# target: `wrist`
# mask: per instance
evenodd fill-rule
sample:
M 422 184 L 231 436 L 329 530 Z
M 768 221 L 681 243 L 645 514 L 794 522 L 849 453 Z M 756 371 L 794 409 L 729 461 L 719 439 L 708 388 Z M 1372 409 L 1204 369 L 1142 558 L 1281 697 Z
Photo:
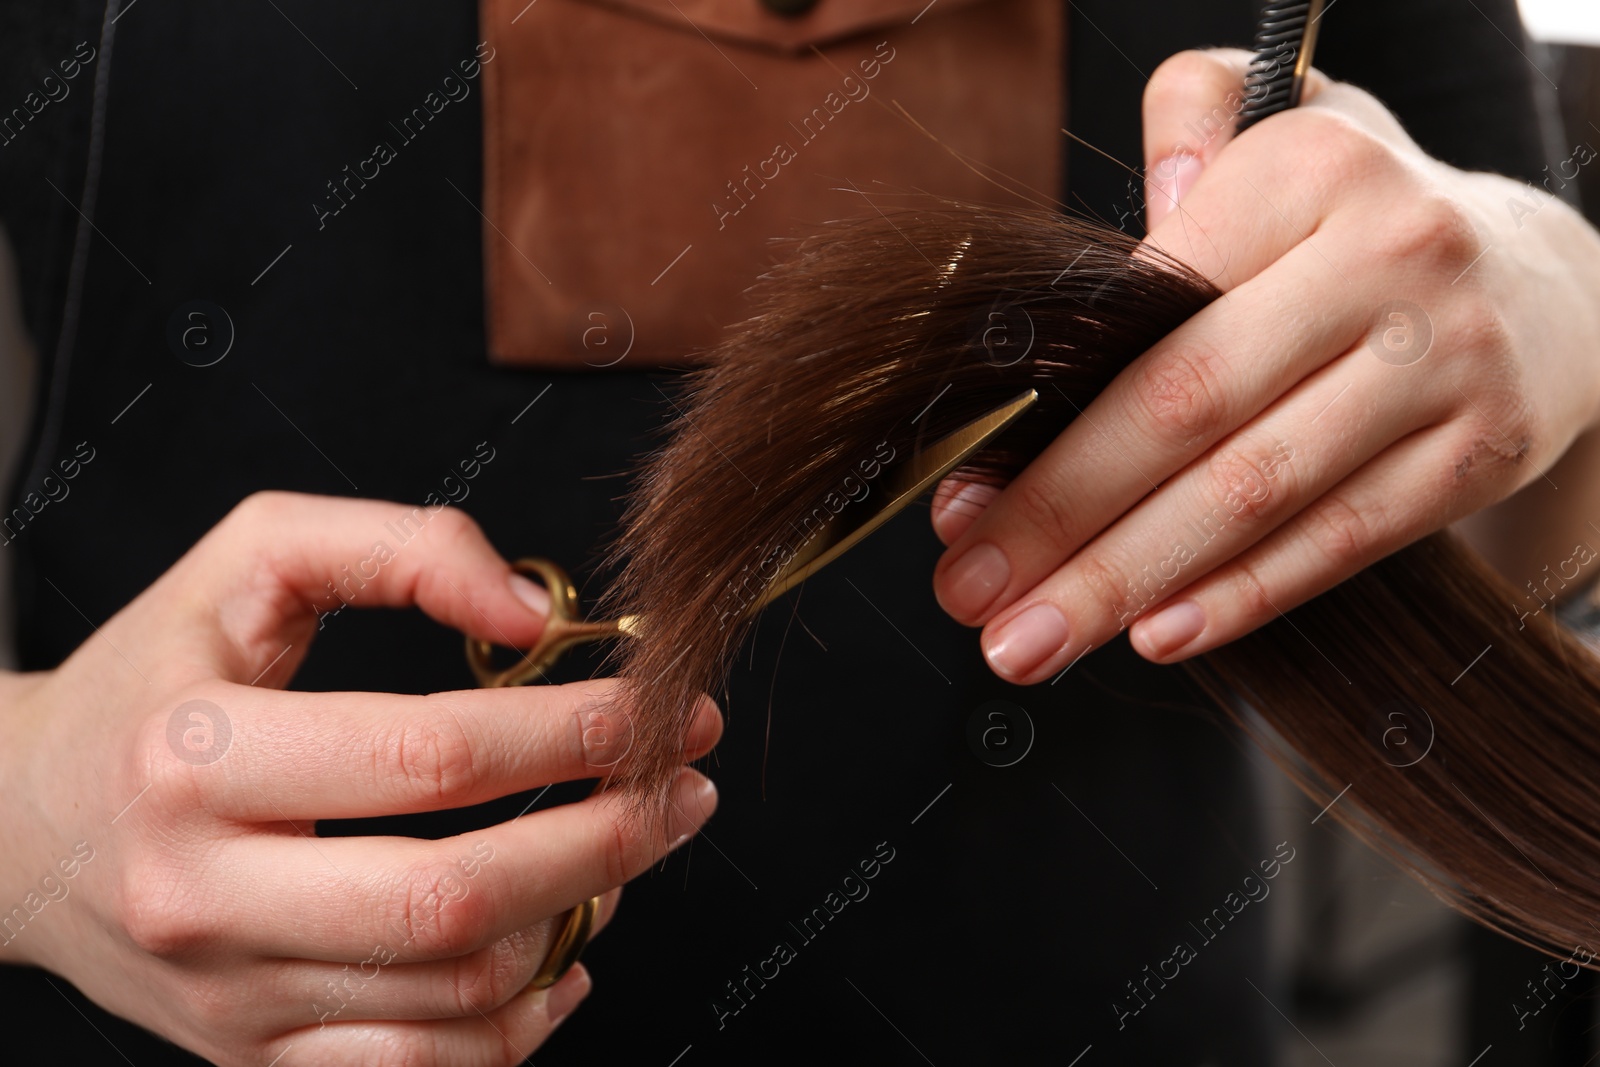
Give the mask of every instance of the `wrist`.
M 51 672 L 0 671 L 0 964 L 39 965 L 43 939 L 28 928 L 34 925 L 43 896 L 39 893 L 38 880 L 46 872 L 36 837 L 42 821 L 37 788 L 30 769 L 37 766 L 42 739 L 41 720 L 31 695 L 51 676 Z

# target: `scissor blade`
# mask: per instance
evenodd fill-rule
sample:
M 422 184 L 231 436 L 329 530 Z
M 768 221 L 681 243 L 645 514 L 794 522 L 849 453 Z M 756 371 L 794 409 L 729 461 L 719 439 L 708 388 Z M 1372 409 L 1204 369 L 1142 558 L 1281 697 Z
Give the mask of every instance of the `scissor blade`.
M 1036 390 L 1030 389 L 1013 400 L 970 423 L 920 452 L 917 456 L 888 470 L 873 491 L 877 498 L 872 504 L 852 502 L 818 528 L 747 610 L 752 614 L 806 579 L 868 536 L 1014 423 L 1039 398 Z

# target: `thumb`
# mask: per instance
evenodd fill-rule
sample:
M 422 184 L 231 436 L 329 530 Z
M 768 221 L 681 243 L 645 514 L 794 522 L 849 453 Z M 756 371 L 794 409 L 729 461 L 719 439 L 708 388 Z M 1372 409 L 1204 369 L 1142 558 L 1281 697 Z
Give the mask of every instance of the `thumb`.
M 1236 47 L 1179 52 L 1162 63 L 1150 78 L 1142 100 L 1143 146 L 1146 173 L 1147 231 L 1172 213 L 1217 154 L 1234 138 L 1237 118 L 1246 105 L 1245 82 L 1254 55 Z M 1333 83 L 1314 67 L 1307 71 L 1300 98 L 1302 106 L 1329 91 Z M 1364 115 L 1388 114 L 1380 105 L 1359 92 Z M 1271 78 L 1278 68 L 1270 66 L 1265 71 Z M 1392 136 L 1399 130 L 1391 118 Z M 1274 62 L 1292 62 L 1292 56 Z
M 538 639 L 549 611 L 547 591 L 512 571 L 471 518 L 456 508 L 337 498 L 269 491 L 248 497 L 199 543 L 187 562 L 166 577 L 180 581 L 183 568 L 216 596 L 217 614 L 232 651 L 243 653 L 243 662 L 226 664 L 249 672 L 260 656 L 270 660 L 291 643 L 298 650 L 273 669 L 274 678 L 290 676 L 309 638 L 346 607 L 419 607 L 433 619 L 475 637 L 499 644 L 526 647 Z
M 1245 104 L 1244 82 L 1252 54 L 1239 48 L 1183 51 L 1165 60 L 1152 75 L 1144 92 L 1142 107 L 1147 230 L 1153 230 L 1159 222 L 1171 214 L 1205 168 L 1233 135 L 1237 116 Z

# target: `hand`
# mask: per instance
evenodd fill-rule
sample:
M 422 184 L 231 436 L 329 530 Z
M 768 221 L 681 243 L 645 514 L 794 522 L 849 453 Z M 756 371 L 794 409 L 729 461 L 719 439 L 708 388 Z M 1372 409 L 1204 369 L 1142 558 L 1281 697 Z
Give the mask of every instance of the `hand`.
M 1194 267 L 1226 293 L 1129 366 L 1004 492 L 946 482 L 935 499 L 934 527 L 949 548 L 936 569 L 936 595 L 957 621 L 984 626 L 984 653 L 998 674 L 1020 684 L 1048 679 L 1128 626 L 1137 652 L 1155 662 L 1179 661 L 1239 637 L 1415 540 L 1534 481 L 1600 414 L 1600 236 L 1549 193 L 1506 178 L 1461 172 L 1425 156 L 1372 96 L 1311 71 L 1303 105 L 1231 136 L 1248 57 L 1239 51 L 1183 52 L 1158 68 L 1144 96 L 1150 243 Z M 1595 153 L 1580 145 L 1561 172 L 1567 179 Z
M 547 597 L 510 567 L 459 511 L 271 493 L 249 497 L 147 590 L 51 672 L 6 676 L 0 691 L 0 903 L 26 902 L 0 924 L 0 961 L 32 963 L 63 975 L 99 1004 L 223 1065 L 266 1065 L 293 1045 L 292 1064 L 521 1064 L 590 988 L 581 964 L 548 991 L 526 989 L 568 909 L 603 892 L 602 924 L 616 907 L 617 888 L 695 832 L 716 806 L 712 783 L 687 767 L 680 772 L 664 837 L 648 833 L 623 800 L 606 794 L 454 838 L 314 837 L 314 820 L 442 810 L 480 803 L 551 782 L 604 776 L 629 736 L 625 712 L 595 709 L 611 683 L 410 695 L 282 692 L 334 601 L 329 581 L 358 606 L 418 606 L 439 621 L 475 636 L 526 648 L 540 634 Z M 686 738 L 685 760 L 707 752 L 720 735 L 720 715 L 707 699 Z

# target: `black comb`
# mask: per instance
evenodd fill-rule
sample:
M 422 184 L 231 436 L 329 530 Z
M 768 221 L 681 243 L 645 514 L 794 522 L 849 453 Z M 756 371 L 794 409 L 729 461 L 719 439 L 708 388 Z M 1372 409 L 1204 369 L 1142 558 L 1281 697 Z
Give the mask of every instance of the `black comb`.
M 1298 105 L 1306 71 L 1310 68 L 1317 32 L 1317 25 L 1325 6 L 1323 0 L 1268 0 L 1258 20 L 1252 50 L 1254 54 L 1245 82 L 1244 102 L 1237 119 L 1236 132 L 1242 132 L 1261 119 Z

